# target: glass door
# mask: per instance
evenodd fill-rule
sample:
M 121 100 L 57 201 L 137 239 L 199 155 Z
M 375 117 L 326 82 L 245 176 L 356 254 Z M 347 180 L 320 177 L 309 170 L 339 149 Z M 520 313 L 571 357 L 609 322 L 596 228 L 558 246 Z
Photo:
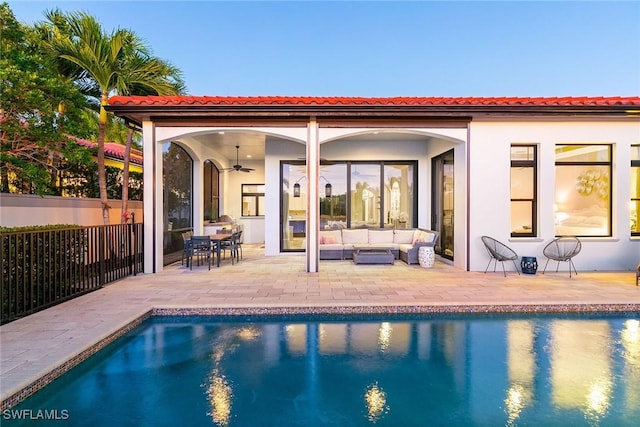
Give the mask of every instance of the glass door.
M 453 225 L 454 217 L 454 151 L 450 150 L 432 159 L 432 229 L 440 232 L 440 238 L 434 251 L 444 258 L 454 260 L 454 229 Z

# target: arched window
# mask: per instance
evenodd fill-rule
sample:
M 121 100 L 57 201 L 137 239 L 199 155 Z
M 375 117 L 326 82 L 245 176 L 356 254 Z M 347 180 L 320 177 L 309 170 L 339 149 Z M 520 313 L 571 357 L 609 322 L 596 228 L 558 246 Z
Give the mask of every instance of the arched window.
M 220 172 L 213 162 L 208 160 L 204 162 L 204 180 L 203 184 L 204 198 L 203 196 L 204 204 L 204 214 L 203 216 L 205 221 L 215 222 L 219 217 L 220 195 L 219 188 Z
M 193 229 L 192 207 L 193 203 L 192 192 L 193 161 L 187 152 L 176 143 L 165 143 L 163 147 L 163 213 L 164 233 L 163 250 L 165 263 L 173 261 L 166 255 L 182 251 L 182 238 L 181 233 Z

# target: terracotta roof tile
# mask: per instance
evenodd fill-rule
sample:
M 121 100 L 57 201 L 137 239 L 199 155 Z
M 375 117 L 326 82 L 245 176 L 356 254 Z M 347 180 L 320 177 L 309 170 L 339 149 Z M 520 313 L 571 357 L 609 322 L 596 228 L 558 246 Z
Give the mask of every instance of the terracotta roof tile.
M 292 97 L 284 96 L 137 96 L 115 96 L 110 98 L 109 104 L 123 106 L 127 105 L 152 106 L 175 106 L 188 105 L 211 106 L 293 106 L 297 105 L 316 106 L 424 106 L 481 106 L 485 107 L 500 106 L 556 106 L 560 107 L 581 106 L 620 106 L 625 105 L 640 106 L 640 96 L 616 97 L 450 97 L 314 97 L 296 96 Z
M 124 160 L 125 146 L 114 142 L 105 142 L 104 147 L 105 155 L 116 158 Z M 143 165 L 143 155 L 141 151 L 132 147 L 130 155 L 130 159 L 131 163 Z M 95 148 L 97 145 L 97 143 L 83 139 L 74 137 L 69 137 L 74 140 L 80 145 L 90 148 Z

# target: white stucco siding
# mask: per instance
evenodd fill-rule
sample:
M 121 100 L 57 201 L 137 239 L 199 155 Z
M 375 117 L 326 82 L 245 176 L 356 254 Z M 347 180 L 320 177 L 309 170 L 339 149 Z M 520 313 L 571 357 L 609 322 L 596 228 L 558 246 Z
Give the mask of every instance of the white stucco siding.
M 640 142 L 640 123 L 636 121 L 567 121 L 503 122 L 474 120 L 470 127 L 469 216 L 470 271 L 484 271 L 489 258 L 480 239 L 481 235 L 489 235 L 508 245 L 521 256 L 536 256 L 542 265 L 546 260 L 542 254 L 543 247 L 554 238 L 555 166 L 555 146 L 562 143 L 609 144 L 613 145 L 612 192 L 612 214 L 613 236 L 601 238 L 582 238 L 583 250 L 574 261 L 578 270 L 628 270 L 634 268 L 640 259 L 640 239 L 631 239 L 629 229 L 629 195 L 630 145 Z M 510 238 L 510 146 L 515 143 L 534 143 L 538 145 L 538 238 Z M 566 263 L 561 269 L 567 269 Z

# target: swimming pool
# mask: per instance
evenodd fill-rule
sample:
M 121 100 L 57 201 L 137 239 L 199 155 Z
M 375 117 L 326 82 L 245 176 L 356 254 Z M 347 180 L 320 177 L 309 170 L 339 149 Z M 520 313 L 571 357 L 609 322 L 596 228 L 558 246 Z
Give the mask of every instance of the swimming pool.
M 115 425 L 262 426 L 405 426 L 584 425 L 619 426 L 640 424 L 640 313 L 601 315 L 459 315 L 345 316 L 233 317 L 155 316 L 2 415 L 4 425 L 33 425 L 35 419 L 59 419 L 63 425 L 111 426 Z

